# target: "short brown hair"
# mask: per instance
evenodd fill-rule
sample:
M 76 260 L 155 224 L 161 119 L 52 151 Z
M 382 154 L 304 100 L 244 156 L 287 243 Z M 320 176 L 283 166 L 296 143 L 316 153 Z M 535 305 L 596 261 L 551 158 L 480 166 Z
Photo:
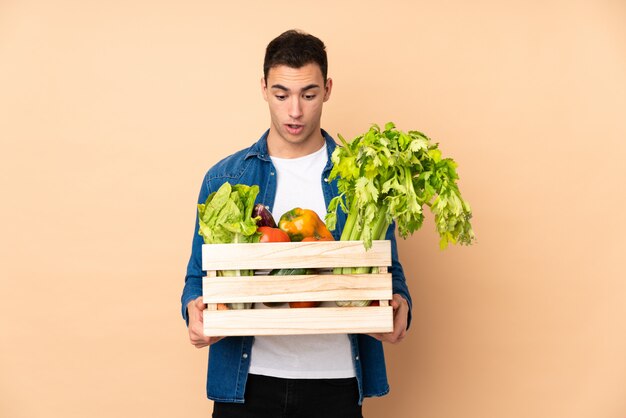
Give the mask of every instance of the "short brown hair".
M 314 36 L 298 30 L 288 30 L 271 41 L 266 48 L 264 63 L 264 77 L 266 81 L 270 68 L 280 65 L 284 65 L 293 68 L 300 68 L 310 63 L 315 63 L 319 65 L 323 78 L 325 84 L 326 82 L 328 65 L 325 45 L 321 40 Z

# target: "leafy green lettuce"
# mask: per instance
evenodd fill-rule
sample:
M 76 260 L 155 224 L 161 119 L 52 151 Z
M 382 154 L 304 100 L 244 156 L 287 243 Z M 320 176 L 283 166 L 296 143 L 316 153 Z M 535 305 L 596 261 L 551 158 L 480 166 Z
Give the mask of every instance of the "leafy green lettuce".
M 259 241 L 256 222 L 258 218 L 252 218 L 252 213 L 257 195 L 259 191 L 259 187 L 255 185 L 251 186 L 240 184 L 232 185 L 226 182 L 215 192 L 208 196 L 205 204 L 198 204 L 199 226 L 199 233 L 203 238 L 205 244 L 232 243 L 250 243 Z M 218 272 L 218 276 L 224 277 L 243 276 L 250 276 L 254 274 L 253 270 L 223 270 Z M 248 309 L 253 304 L 247 303 L 232 303 L 227 305 L 232 309 Z
M 241 243 L 258 242 L 259 236 L 257 232 L 256 218 L 252 218 L 252 213 L 259 190 L 257 185 L 249 186 L 241 184 L 232 185 L 226 182 L 215 192 L 208 197 L 205 203 L 198 205 L 199 223 L 199 233 L 204 239 L 204 244 L 229 243 Z

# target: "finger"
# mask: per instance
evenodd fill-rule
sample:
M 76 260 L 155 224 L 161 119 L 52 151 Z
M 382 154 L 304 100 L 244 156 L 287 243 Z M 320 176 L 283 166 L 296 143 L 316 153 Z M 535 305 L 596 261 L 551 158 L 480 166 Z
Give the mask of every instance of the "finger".
M 197 347 L 201 346 L 205 346 L 209 345 L 211 339 L 210 337 L 206 337 L 203 335 L 199 335 L 195 333 L 192 335 L 190 335 L 190 340 L 193 345 Z
M 202 297 L 198 297 L 195 301 L 195 307 L 201 311 L 203 311 L 205 308 L 206 310 L 206 305 L 203 301 Z
M 203 327 L 201 323 L 196 323 L 189 328 L 189 332 L 190 338 L 193 342 L 205 341 L 208 341 L 208 337 L 204 337 L 204 331 Z
M 393 344 L 395 344 L 400 342 L 404 339 L 403 338 L 401 333 L 397 335 L 395 334 L 388 339 L 389 342 Z
M 403 341 L 406 336 L 406 332 L 407 331 L 403 330 L 402 331 L 398 333 L 395 337 L 395 341 L 398 342 Z
M 206 338 L 203 333 L 203 330 L 200 328 L 195 328 L 191 334 L 191 338 L 196 341 L 198 341 L 205 340 Z
M 204 346 L 208 345 L 208 342 L 201 339 L 198 339 L 196 338 L 191 340 L 191 344 L 197 348 L 200 348 Z
M 396 342 L 402 339 L 406 331 L 406 322 L 403 317 L 401 313 L 400 315 L 399 315 L 395 318 L 394 323 L 394 330 L 392 333 L 391 338 L 392 342 Z
M 197 348 L 201 348 L 209 346 L 223 339 L 225 337 L 202 337 L 194 342 L 193 345 Z

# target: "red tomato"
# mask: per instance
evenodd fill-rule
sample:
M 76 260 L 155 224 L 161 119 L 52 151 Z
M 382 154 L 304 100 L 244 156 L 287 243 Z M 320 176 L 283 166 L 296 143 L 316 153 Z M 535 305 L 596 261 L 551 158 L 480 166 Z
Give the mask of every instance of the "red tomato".
M 291 308 L 304 308 L 315 307 L 319 306 L 321 302 L 289 302 L 290 309 Z
M 262 243 L 271 242 L 290 242 L 290 238 L 285 232 L 278 228 L 274 228 L 263 226 L 258 228 L 258 230 L 261 234 L 260 241 L 258 241 Z

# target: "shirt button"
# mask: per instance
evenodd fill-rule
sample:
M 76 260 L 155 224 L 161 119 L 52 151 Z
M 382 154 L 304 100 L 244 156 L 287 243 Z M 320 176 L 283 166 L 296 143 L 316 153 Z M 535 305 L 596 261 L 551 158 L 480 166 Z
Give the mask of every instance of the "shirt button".
M 243 356 L 241 356 L 245 359 L 247 359 L 248 358 L 248 354 L 247 353 L 243 353 Z
M 357 356 L 354 358 L 358 361 L 359 360 L 359 356 Z
M 274 172 L 270 172 L 270 175 L 274 176 L 272 175 L 276 174 Z
M 329 181 L 328 178 L 324 178 L 324 181 L 327 182 Z

